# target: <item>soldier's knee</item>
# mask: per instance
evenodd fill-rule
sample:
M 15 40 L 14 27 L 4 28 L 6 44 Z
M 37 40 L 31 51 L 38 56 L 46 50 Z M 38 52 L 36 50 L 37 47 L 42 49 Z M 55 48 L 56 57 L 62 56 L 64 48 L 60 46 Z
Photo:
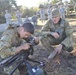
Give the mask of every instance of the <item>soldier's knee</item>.
M 73 49 L 73 47 L 69 47 L 67 50 L 69 52 L 71 52 Z
M 63 50 L 70 52 L 73 50 L 73 47 L 68 47 L 70 48 L 63 47 Z

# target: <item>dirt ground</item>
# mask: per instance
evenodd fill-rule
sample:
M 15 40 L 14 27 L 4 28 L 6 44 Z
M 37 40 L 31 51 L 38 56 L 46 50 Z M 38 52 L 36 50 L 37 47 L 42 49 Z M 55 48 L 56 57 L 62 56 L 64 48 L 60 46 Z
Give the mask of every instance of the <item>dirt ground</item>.
M 76 49 L 75 51 L 76 48 L 74 48 L 74 52 L 72 53 L 75 55 L 69 55 L 64 52 L 63 52 L 59 55 L 57 55 L 54 59 L 49 61 L 49 62 L 44 59 L 47 58 L 50 53 L 50 51 L 46 50 L 41 44 L 40 42 L 39 45 L 35 46 L 34 49 L 34 55 L 30 57 L 36 60 L 42 61 L 46 64 L 45 65 L 43 68 L 47 73 L 49 75 L 76 75 Z M 76 33 L 76 28 L 75 23 L 76 25 L 76 20 L 71 19 L 69 20 L 68 20 L 70 24 L 73 28 L 74 29 L 74 33 Z M 38 33 L 36 32 L 40 30 L 42 26 L 41 25 L 39 26 L 35 26 L 35 33 Z M 1 72 L 4 72 L 2 71 L 1 70 L 0 75 L 5 75 Z M 38 36 L 37 34 L 36 36 Z

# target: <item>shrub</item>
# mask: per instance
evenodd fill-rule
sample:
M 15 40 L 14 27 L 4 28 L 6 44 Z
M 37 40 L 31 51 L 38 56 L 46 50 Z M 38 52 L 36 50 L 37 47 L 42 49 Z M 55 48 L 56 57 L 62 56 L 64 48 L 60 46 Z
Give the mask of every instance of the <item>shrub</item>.
M 0 16 L 0 24 L 3 23 L 7 22 L 6 21 L 4 17 L 5 16 Z

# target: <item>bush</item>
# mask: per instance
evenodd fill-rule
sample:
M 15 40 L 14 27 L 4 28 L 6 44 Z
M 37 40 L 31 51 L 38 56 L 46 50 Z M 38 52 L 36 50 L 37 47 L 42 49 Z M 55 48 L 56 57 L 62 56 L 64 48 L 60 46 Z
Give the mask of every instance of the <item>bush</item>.
M 5 16 L 0 16 L 0 24 L 7 22 L 6 21 L 4 17 Z
M 36 13 L 37 11 L 38 13 L 38 8 L 29 8 L 31 9 L 26 8 L 23 13 L 22 17 L 26 18 L 24 17 L 28 16 L 29 17 L 35 15 Z

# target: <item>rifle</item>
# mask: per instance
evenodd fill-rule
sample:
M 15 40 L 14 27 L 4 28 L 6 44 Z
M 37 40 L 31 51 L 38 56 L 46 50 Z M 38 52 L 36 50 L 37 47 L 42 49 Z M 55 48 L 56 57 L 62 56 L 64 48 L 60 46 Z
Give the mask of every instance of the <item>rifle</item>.
M 44 71 L 38 67 L 36 66 L 36 68 L 32 68 L 32 65 L 28 61 L 31 61 L 40 64 L 40 66 L 44 66 L 44 63 L 43 62 L 35 61 L 35 60 L 30 59 L 28 56 L 31 54 L 32 56 L 34 51 L 33 46 L 37 43 L 35 43 L 35 39 L 34 38 L 27 39 L 27 42 L 29 42 L 30 43 L 30 49 L 29 50 L 23 50 L 16 54 L 16 55 L 13 55 L 11 57 L 9 57 L 4 60 L 0 62 L 0 66 L 2 69 L 3 67 L 12 65 L 14 63 L 19 60 L 19 62 L 16 66 L 11 72 L 9 75 L 12 75 L 18 67 L 21 64 L 24 64 L 28 70 L 28 75 L 37 75 L 35 70 L 35 72 L 33 72 L 33 69 L 37 70 L 39 68 L 39 69 L 43 74 L 40 75 L 44 75 Z M 27 61 L 27 60 L 29 60 Z

